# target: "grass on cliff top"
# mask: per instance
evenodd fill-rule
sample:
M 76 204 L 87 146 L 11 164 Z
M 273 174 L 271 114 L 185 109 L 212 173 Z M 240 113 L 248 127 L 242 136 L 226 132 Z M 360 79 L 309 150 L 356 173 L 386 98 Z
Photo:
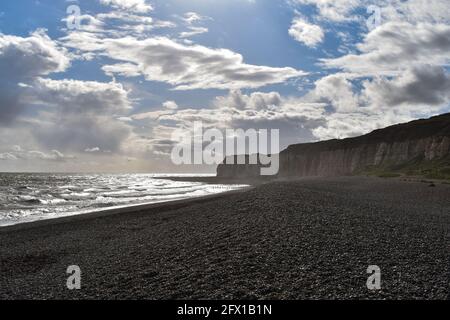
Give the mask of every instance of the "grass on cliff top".
M 404 176 L 413 176 L 422 177 L 427 179 L 446 180 L 450 183 L 450 157 L 443 159 L 428 161 L 421 159 L 416 159 L 400 165 L 394 165 L 374 166 L 366 168 L 362 173 L 367 175 L 380 177 L 383 178 L 394 178 Z

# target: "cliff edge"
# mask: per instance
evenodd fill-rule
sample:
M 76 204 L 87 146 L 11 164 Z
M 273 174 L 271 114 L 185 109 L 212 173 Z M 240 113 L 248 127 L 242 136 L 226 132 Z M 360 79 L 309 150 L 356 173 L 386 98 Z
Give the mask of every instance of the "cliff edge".
M 392 173 L 428 176 L 430 178 L 441 178 L 450 179 L 450 113 L 426 119 L 416 120 L 408 123 L 400 124 L 377 130 L 365 135 L 353 138 L 292 145 L 280 153 L 280 168 L 278 177 L 341 176 L 372 173 Z M 220 164 L 217 170 L 218 177 L 247 178 L 257 176 L 259 172 L 254 165 L 232 165 Z

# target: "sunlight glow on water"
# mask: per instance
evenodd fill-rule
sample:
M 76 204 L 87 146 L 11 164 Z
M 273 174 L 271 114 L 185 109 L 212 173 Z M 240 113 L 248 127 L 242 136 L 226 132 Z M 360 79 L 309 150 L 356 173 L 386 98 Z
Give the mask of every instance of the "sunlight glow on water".
M 161 177 L 182 176 L 184 175 L 126 174 L 26 174 L 6 173 L 0 175 L 0 226 L 10 225 L 39 220 L 56 218 L 123 206 L 154 203 L 185 199 L 220 193 L 245 187 L 245 185 L 215 185 L 196 182 L 178 182 L 154 178 Z

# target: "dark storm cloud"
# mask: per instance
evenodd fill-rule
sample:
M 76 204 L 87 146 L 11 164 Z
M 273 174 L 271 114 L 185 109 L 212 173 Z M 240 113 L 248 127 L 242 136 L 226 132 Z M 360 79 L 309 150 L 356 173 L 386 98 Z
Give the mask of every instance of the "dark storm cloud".
M 51 73 L 65 70 L 69 65 L 70 61 L 66 56 L 64 50 L 62 50 L 42 31 L 38 31 L 25 38 L 0 34 L 0 125 L 6 125 L 11 123 L 25 108 L 24 102 L 26 87 L 25 83 L 33 82 L 36 77 L 47 75 Z
M 385 79 L 379 79 L 370 83 L 366 83 L 365 94 L 380 105 L 393 106 L 402 104 L 415 105 L 442 105 L 450 102 L 450 75 L 446 72 L 444 68 L 437 66 L 423 65 L 407 71 L 400 76 L 391 80 Z

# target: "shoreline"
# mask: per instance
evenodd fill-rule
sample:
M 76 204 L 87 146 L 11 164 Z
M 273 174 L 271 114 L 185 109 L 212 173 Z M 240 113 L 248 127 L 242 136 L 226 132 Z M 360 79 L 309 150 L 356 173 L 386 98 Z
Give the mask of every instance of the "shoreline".
M 0 275 L 0 299 L 175 300 L 224 300 L 373 299 L 448 299 L 450 292 L 448 256 L 448 228 L 450 221 L 449 184 L 431 188 L 426 184 L 379 178 L 347 177 L 277 181 L 201 198 L 147 206 L 143 209 L 71 217 L 25 225 L 19 225 L 0 232 L 0 264 L 2 268 Z M 366 287 L 367 267 L 375 264 L 381 268 L 382 290 L 372 291 Z M 81 290 L 67 290 L 67 266 L 79 266 L 83 273 Z
M 248 191 L 256 187 L 254 185 L 250 185 L 237 190 L 232 190 L 219 193 L 196 197 L 177 200 L 172 200 L 153 203 L 147 203 L 114 207 L 105 209 L 101 209 L 84 213 L 52 218 L 47 218 L 39 220 L 18 223 L 12 225 L 0 226 L 0 234 L 30 229 L 74 222 L 79 221 L 101 218 L 114 215 L 129 214 L 138 214 L 144 211 L 149 210 L 161 209 L 161 212 L 171 210 L 182 208 L 196 203 L 200 203 L 235 194 Z M 166 179 L 173 180 L 169 178 L 159 178 L 162 179 Z M 201 181 L 192 181 L 196 183 Z
M 160 209 L 166 211 L 180 208 L 205 201 L 212 200 L 251 190 L 260 185 L 268 183 L 298 182 L 304 180 L 316 180 L 327 179 L 327 177 L 307 177 L 279 178 L 271 180 L 257 179 L 238 179 L 228 178 L 188 176 L 181 176 L 179 177 L 159 177 L 154 179 L 168 180 L 184 182 L 197 182 L 209 184 L 240 184 L 249 186 L 236 190 L 232 190 L 219 193 L 191 198 L 150 203 L 133 204 L 122 206 L 117 206 L 64 216 L 18 223 L 10 225 L 0 226 L 0 234 L 9 232 L 42 227 L 79 221 L 100 218 L 114 215 L 139 213 L 146 210 Z M 364 176 L 354 176 L 328 177 L 337 179 L 354 178 L 364 178 L 377 180 L 396 181 L 406 183 L 435 183 L 445 185 L 447 181 L 432 179 L 425 180 L 421 177 L 408 177 L 408 180 L 403 177 L 390 177 Z

